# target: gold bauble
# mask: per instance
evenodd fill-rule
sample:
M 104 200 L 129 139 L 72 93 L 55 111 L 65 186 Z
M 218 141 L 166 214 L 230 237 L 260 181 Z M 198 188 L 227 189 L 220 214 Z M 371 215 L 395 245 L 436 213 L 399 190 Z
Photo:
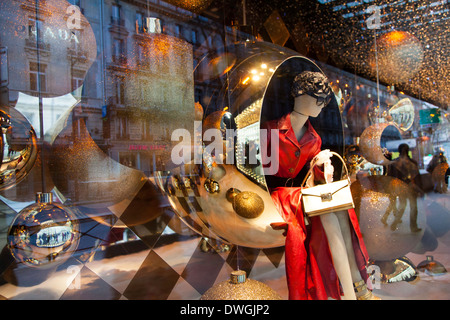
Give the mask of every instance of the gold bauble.
M 241 191 L 235 188 L 232 188 L 228 189 L 226 194 L 226 198 L 229 202 L 233 202 L 235 196 L 239 194 Z
M 234 196 L 233 201 L 233 208 L 237 214 L 244 218 L 251 219 L 256 218 L 260 216 L 264 210 L 264 201 L 259 195 L 254 192 L 250 191 L 243 191 Z
M 220 192 L 220 186 L 218 182 L 212 179 L 206 179 L 204 183 L 204 187 L 207 192 L 211 194 L 217 193 Z
M 167 0 L 167 2 L 173 5 L 197 14 L 202 12 L 203 11 L 208 8 L 212 1 L 213 0 Z
M 377 66 L 376 62 L 378 61 L 378 73 L 381 81 L 393 84 L 405 82 L 415 75 L 421 68 L 424 56 L 424 52 L 420 41 L 410 33 L 402 31 L 393 31 L 383 35 L 377 39 L 377 61 L 375 55 L 375 50 L 373 50 L 370 59 L 370 65 L 374 74 Z
M 401 130 L 405 131 L 409 130 L 412 126 L 414 121 L 415 113 L 413 104 L 409 98 L 404 98 L 396 103 L 396 104 L 389 109 L 389 116 L 391 116 L 393 120 Z
M 229 279 L 218 284 L 207 290 L 205 294 L 201 298 L 201 300 L 283 300 L 275 291 L 265 284 L 261 282 L 246 278 L 246 273 L 242 270 L 232 271 Z
M 49 170 L 57 193 L 63 199 L 70 198 L 73 204 L 88 207 L 107 207 L 118 204 L 123 201 L 131 201 L 137 194 L 148 180 L 143 172 L 125 166 L 113 160 L 99 148 L 87 131 L 84 120 L 79 119 L 66 126 L 53 140 L 49 149 Z M 80 129 L 73 134 L 72 127 Z
M 383 150 L 381 146 L 381 138 L 383 133 L 386 128 L 394 125 L 390 123 L 376 123 L 366 128 L 361 135 L 360 140 L 359 146 L 362 154 L 366 160 L 374 164 L 381 165 L 388 165 L 392 161 L 384 156 Z
M 0 113 L 2 120 L 2 126 L 0 136 L 1 145 L 0 158 L 0 191 L 4 191 L 16 186 L 27 177 L 33 168 L 39 153 L 37 143 L 37 136 L 33 127 L 28 121 L 25 116 L 16 109 L 6 106 L 0 106 Z
M 36 203 L 29 205 L 19 212 L 10 226 L 8 232 L 8 246 L 11 253 L 18 263 L 22 263 L 27 266 L 36 267 L 48 267 L 56 264 L 58 265 L 65 261 L 75 252 L 78 247 L 80 237 L 79 222 L 76 216 L 69 208 L 53 202 L 51 193 L 38 193 L 36 196 Z

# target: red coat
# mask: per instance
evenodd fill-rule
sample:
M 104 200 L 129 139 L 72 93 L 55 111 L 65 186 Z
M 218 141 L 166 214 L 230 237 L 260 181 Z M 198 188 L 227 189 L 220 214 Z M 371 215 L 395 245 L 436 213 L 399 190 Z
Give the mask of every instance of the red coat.
M 289 299 L 298 300 L 320 300 L 329 298 L 340 299 L 341 290 L 324 230 L 319 217 L 310 218 L 310 224 L 306 225 L 299 199 L 301 194 L 301 187 L 278 187 L 270 192 L 275 205 L 288 225 L 285 248 L 286 273 L 289 291 Z M 307 131 L 301 139 L 297 141 L 290 122 L 289 114 L 280 119 L 271 121 L 265 124 L 266 129 L 279 129 L 279 169 L 276 176 L 288 178 L 294 178 L 307 163 L 321 150 L 321 139 L 308 120 L 307 124 Z M 368 255 L 362 237 L 356 215 L 353 209 L 348 211 L 350 220 L 353 227 L 352 237 L 354 250 L 357 263 L 362 275 L 363 279 L 367 279 L 365 268 L 368 261 Z

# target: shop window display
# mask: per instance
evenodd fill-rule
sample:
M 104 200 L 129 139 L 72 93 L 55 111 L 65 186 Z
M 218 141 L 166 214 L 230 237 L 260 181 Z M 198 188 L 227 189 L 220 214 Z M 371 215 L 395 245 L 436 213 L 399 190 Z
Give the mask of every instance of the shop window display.
M 2 131 L 0 142 L 0 246 L 0 296 L 6 299 L 37 299 L 35 288 L 44 293 L 39 299 L 121 299 L 176 300 L 203 299 L 355 299 L 359 297 L 389 299 L 447 299 L 449 206 L 448 197 L 448 85 L 444 80 L 448 69 L 446 33 L 437 34 L 442 44 L 438 52 L 429 24 L 448 29 L 448 3 L 420 1 L 394 6 L 337 1 L 313 1 L 276 2 L 271 6 L 259 0 L 233 1 L 126 1 L 4 0 L 0 2 L 0 119 Z M 292 206 L 301 206 L 299 176 L 307 171 L 311 158 L 322 150 L 331 150 L 344 157 L 354 206 L 350 211 L 313 218 L 298 236 L 313 248 L 319 231 L 322 239 L 331 240 L 330 226 L 334 226 L 348 259 L 338 259 L 333 245 L 322 247 L 328 258 L 307 249 L 304 257 L 292 253 L 292 232 L 298 225 L 280 208 L 279 189 L 293 191 Z M 286 116 L 294 102 L 290 95 L 295 76 L 305 71 L 327 76 L 326 95 L 317 87 L 296 97 L 324 102 L 324 108 L 304 123 L 321 141 L 321 145 L 302 166 L 278 176 L 282 157 L 296 158 L 281 152 L 266 124 Z M 309 266 L 314 262 L 307 296 L 297 295 L 291 284 L 293 267 Z M 340 262 L 351 261 L 354 253 L 358 265 L 343 275 Z M 344 176 L 343 166 L 333 160 L 332 167 L 335 181 Z M 345 224 L 326 223 L 331 215 Z M 348 36 L 336 31 L 345 24 Z M 309 153 L 300 147 L 298 158 Z M 333 278 L 333 287 L 323 279 Z

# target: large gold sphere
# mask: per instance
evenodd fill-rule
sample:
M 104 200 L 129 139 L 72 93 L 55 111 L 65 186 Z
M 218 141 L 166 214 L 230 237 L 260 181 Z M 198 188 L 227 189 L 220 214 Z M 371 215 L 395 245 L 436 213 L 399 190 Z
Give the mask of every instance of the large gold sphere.
M 408 200 L 400 223 L 395 223 L 394 206 L 399 207 L 400 198 L 409 196 L 414 192 L 411 187 L 399 179 L 388 176 L 369 176 L 360 179 L 352 183 L 351 189 L 355 204 L 355 210 L 359 218 L 360 227 L 363 237 L 370 259 L 386 261 L 403 256 L 412 251 L 419 243 L 422 238 L 424 230 L 416 231 L 412 230 L 410 225 L 411 211 L 411 205 Z M 421 201 L 418 199 L 418 212 L 417 223 L 420 228 L 424 229 L 425 223 L 425 217 L 424 212 L 421 208 Z
M 424 53 L 421 43 L 417 38 L 408 32 L 400 31 L 393 31 L 383 35 L 376 40 L 377 48 L 379 76 L 381 81 L 393 84 L 405 82 L 415 75 L 419 71 L 423 61 Z M 370 60 L 370 64 L 373 72 L 375 73 L 376 67 L 375 50 L 373 50 Z
M 214 286 L 208 290 L 206 292 L 201 298 L 201 300 L 282 300 L 280 296 L 275 291 L 265 284 L 261 282 L 246 278 L 246 273 L 242 270 L 232 271 L 229 280 L 224 281 Z

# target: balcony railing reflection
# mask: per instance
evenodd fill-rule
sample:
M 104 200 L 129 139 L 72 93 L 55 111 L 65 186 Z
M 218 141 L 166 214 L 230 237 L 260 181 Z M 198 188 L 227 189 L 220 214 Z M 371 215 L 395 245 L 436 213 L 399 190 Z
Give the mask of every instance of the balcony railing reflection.
M 124 27 L 125 25 L 125 21 L 126 20 L 115 17 L 111 16 L 111 22 L 109 22 L 113 25 L 120 26 Z
M 113 55 L 112 58 L 112 62 L 118 64 L 124 65 L 127 64 L 128 61 L 127 56 L 126 56 L 122 54 L 123 55 Z

